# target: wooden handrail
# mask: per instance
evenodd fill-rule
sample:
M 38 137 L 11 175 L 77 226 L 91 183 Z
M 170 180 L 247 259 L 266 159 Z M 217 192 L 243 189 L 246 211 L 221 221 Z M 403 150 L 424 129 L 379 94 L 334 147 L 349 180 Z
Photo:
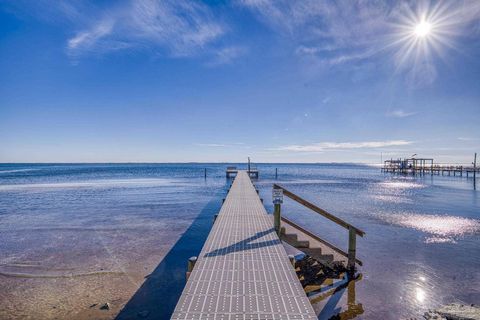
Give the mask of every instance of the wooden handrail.
M 342 226 L 347 229 L 354 229 L 355 233 L 362 237 L 364 236 L 365 232 L 358 228 L 335 216 L 320 208 L 306 200 L 294 194 L 278 184 L 274 184 L 273 187 L 275 189 L 282 189 L 284 195 L 295 201 L 316 212 L 328 219 Z
M 333 245 L 317 236 L 308 230 L 302 227 L 288 219 L 284 217 L 281 217 L 281 220 L 285 222 L 295 228 L 299 230 L 305 234 L 318 241 L 335 251 L 341 255 L 347 258 L 348 258 L 348 253 Z M 361 266 L 363 265 L 362 261 L 356 258 L 355 261 Z

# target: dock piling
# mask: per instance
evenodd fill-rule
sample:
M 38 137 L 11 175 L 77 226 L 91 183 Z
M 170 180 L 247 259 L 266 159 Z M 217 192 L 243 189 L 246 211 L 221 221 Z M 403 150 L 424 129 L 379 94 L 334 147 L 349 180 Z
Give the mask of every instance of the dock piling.
M 350 271 L 354 271 L 355 267 L 356 255 L 356 232 L 354 228 L 350 226 L 348 229 L 349 229 L 349 237 L 348 256 L 348 268 Z
M 474 154 L 473 171 L 473 176 L 474 186 L 474 190 L 476 190 L 476 170 L 477 172 L 476 165 L 477 153 Z
M 294 255 L 288 255 L 289 260 L 295 270 L 296 263 L 296 260 Z
M 189 258 L 187 268 L 186 279 L 188 280 L 189 277 L 191 272 L 192 272 L 194 267 L 197 260 L 197 257 L 195 256 L 193 256 Z
M 280 230 L 281 212 L 281 204 L 279 203 L 275 203 L 274 206 L 274 228 L 278 235 L 280 234 Z

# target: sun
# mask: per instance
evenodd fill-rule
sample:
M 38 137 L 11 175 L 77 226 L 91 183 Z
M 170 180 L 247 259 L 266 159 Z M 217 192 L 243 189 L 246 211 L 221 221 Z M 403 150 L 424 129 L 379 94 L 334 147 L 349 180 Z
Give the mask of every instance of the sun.
M 416 25 L 414 31 L 415 35 L 418 37 L 422 38 L 427 36 L 430 34 L 432 27 L 430 23 L 426 21 L 422 21 Z
M 447 62 L 450 57 L 450 50 L 459 51 L 456 38 L 461 36 L 467 22 L 465 16 L 465 7 L 458 5 L 456 1 L 433 1 L 427 0 L 405 2 L 404 5 L 399 6 L 396 12 L 392 14 L 389 26 L 390 31 L 386 36 L 386 49 L 391 49 L 393 53 L 393 60 L 395 67 L 395 72 L 403 72 L 411 85 L 428 85 L 434 81 L 437 73 L 436 65 L 442 61 Z

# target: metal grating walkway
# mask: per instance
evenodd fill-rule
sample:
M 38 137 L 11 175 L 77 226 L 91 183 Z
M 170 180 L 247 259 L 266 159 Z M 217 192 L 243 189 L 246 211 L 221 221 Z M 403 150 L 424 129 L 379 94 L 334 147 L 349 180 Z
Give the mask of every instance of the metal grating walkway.
M 274 230 L 271 218 L 267 214 L 250 179 L 245 171 L 239 171 L 222 207 L 218 217 L 209 235 L 175 309 L 171 319 L 260 319 L 317 319 L 312 307 L 291 265 L 284 248 Z

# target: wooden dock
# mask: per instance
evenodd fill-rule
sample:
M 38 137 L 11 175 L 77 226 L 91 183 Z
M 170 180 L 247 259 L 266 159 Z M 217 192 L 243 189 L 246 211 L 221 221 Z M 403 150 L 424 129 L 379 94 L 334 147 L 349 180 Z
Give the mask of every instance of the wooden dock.
M 173 314 L 172 319 L 276 319 L 318 319 L 300 283 L 284 248 L 273 226 L 272 219 L 267 213 L 246 171 L 238 170 L 234 181 L 205 244 L 197 260 Z
M 473 160 L 472 165 L 443 165 L 435 164 L 433 159 L 429 158 L 417 158 L 395 159 L 385 160 L 381 172 L 392 173 L 422 175 L 428 174 L 433 175 L 464 176 L 469 177 L 469 175 L 476 178 L 476 175 L 480 173 L 480 167 L 477 167 L 476 162 L 476 152 Z
M 226 172 L 226 179 L 231 178 L 236 176 L 240 170 L 235 167 L 227 167 Z M 248 168 L 245 172 L 246 172 L 248 176 L 259 179 L 259 173 L 258 169 L 254 167 L 250 167 L 250 164 Z

